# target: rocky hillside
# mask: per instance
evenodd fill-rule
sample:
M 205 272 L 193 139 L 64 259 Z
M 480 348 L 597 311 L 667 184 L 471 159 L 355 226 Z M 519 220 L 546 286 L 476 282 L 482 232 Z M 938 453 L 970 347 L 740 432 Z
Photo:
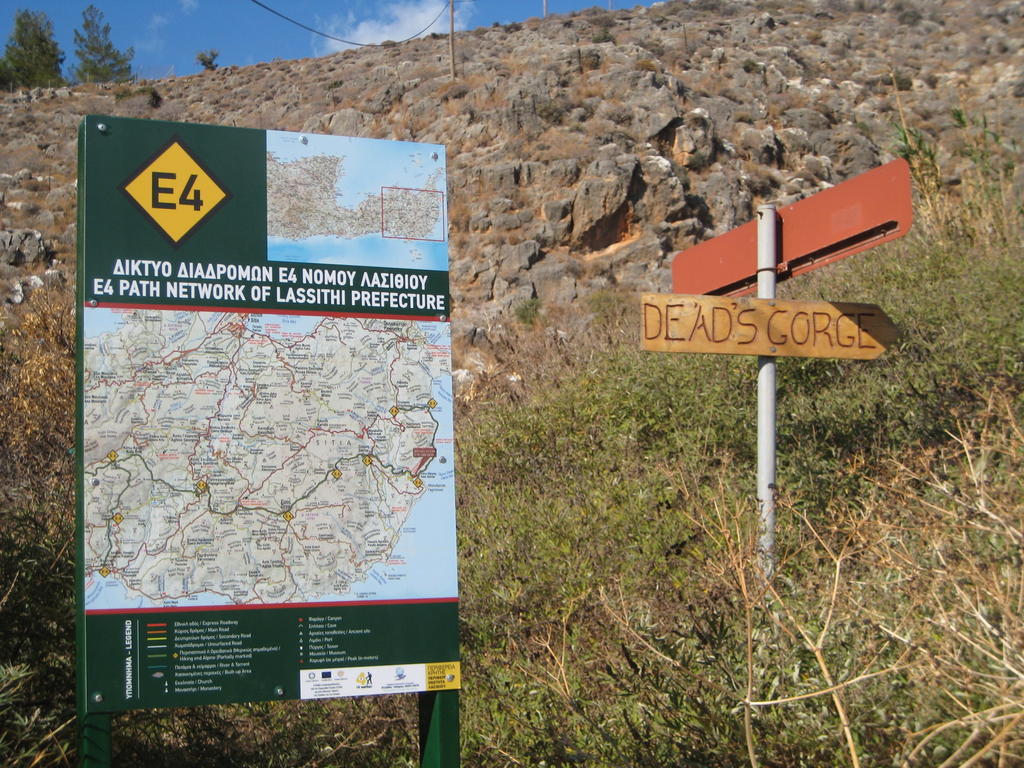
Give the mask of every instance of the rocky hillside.
M 1024 4 L 1018 0 L 788 0 L 679 0 L 622 11 L 594 10 L 457 33 L 457 78 L 450 79 L 446 36 L 344 52 L 323 58 L 272 62 L 126 86 L 85 86 L 0 94 L 0 294 L 9 303 L 22 303 L 39 284 L 69 281 L 74 262 L 76 127 L 83 114 L 96 113 L 442 143 L 448 146 L 454 319 L 460 347 L 486 346 L 487 330 L 529 299 L 542 308 L 566 307 L 598 289 L 669 290 L 669 265 L 675 252 L 745 222 L 761 200 L 793 201 L 892 158 L 899 125 L 921 132 L 955 169 L 958 137 L 953 112 L 958 109 L 1010 139 L 1024 137 Z

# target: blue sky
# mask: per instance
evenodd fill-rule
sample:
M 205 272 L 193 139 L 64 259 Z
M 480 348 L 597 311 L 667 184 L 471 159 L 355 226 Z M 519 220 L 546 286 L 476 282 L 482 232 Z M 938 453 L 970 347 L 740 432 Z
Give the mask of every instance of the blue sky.
M 135 48 L 134 69 L 142 78 L 189 75 L 201 69 L 195 61 L 196 52 L 217 49 L 219 65 L 247 65 L 276 58 L 287 59 L 324 55 L 350 46 L 322 38 L 280 19 L 249 0 L 92 0 L 111 28 L 111 40 L 118 49 Z M 422 31 L 448 32 L 447 0 L 261 0 L 264 4 L 316 29 L 347 40 L 369 43 L 404 39 Z M 44 11 L 53 23 L 56 38 L 65 55 L 65 76 L 78 63 L 74 53 L 73 31 L 81 26 L 83 12 L 90 0 L 0 0 L 0 42 L 8 42 L 17 9 Z M 544 0 L 456 0 L 456 29 L 468 29 L 543 15 Z M 652 0 L 548 0 L 548 14 L 559 14 L 594 6 L 618 9 L 651 4 Z

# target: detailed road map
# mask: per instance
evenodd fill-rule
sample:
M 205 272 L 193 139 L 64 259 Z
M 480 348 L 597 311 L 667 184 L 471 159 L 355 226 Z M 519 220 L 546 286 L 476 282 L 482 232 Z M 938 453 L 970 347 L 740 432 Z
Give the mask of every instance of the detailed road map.
M 445 210 L 446 177 L 444 147 L 437 145 L 267 131 L 267 210 L 268 256 L 269 260 L 385 267 L 403 267 L 448 270 Z
M 360 600 L 456 597 L 454 510 L 449 325 L 436 322 L 237 313 L 98 308 L 85 310 L 84 443 L 86 610 L 207 605 L 261 605 Z

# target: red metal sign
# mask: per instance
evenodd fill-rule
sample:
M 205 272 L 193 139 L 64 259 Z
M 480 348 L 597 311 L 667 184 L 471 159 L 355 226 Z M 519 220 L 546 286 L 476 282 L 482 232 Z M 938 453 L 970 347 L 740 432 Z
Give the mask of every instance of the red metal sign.
M 780 253 L 777 281 L 787 279 L 903 236 L 908 232 L 912 221 L 911 183 L 909 167 L 905 160 L 895 160 L 810 197 L 778 209 Z M 672 291 L 681 294 L 712 294 L 737 296 L 751 293 L 756 287 L 757 243 L 757 222 L 753 221 L 676 255 L 672 265 Z

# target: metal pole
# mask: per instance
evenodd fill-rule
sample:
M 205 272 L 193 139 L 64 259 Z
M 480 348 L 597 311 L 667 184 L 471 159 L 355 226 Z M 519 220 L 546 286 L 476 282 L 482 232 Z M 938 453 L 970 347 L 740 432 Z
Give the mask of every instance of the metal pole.
M 81 753 L 80 758 L 80 768 L 111 768 L 111 715 L 106 713 L 95 713 L 93 714 L 80 714 L 79 718 Z
M 759 531 L 758 552 L 761 563 L 767 577 L 771 579 L 776 567 L 775 541 L 776 442 L 776 358 L 771 356 L 758 356 L 758 448 L 757 495 L 759 518 Z M 758 207 L 758 261 L 757 266 L 758 298 L 774 300 L 776 296 L 776 274 L 778 247 L 777 240 L 777 213 L 775 204 L 766 204 Z
M 419 734 L 421 755 L 420 768 L 460 768 L 459 721 L 459 690 L 450 690 L 419 693 Z
M 455 50 L 455 33 L 454 10 L 454 0 L 449 0 L 450 22 L 449 48 L 450 58 L 450 76 L 452 80 L 456 79 Z

